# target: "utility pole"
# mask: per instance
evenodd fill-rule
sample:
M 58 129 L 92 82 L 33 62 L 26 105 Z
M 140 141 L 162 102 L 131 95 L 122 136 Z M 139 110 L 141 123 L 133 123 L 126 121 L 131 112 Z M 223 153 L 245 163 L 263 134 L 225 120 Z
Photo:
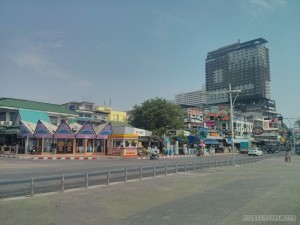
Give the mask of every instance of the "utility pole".
M 233 107 L 236 99 L 238 95 L 241 91 L 242 90 L 232 90 L 231 87 L 231 83 L 229 83 L 229 87 L 230 101 L 230 109 L 231 113 L 230 111 L 231 119 L 231 131 L 232 135 L 230 136 L 232 136 L 231 141 L 232 139 L 232 162 L 234 166 L 235 164 L 235 154 L 234 137 L 234 125 L 233 127 L 234 121 L 233 122 L 234 118 L 234 112 Z M 232 93 L 235 92 L 238 94 L 235 97 L 234 102 L 232 99 Z
M 230 101 L 230 111 L 231 123 L 232 143 L 232 165 L 235 165 L 235 156 L 234 139 L 234 126 L 233 128 L 234 120 L 234 114 L 233 109 L 235 101 L 238 95 L 241 91 L 242 90 L 237 90 L 233 89 L 232 91 L 231 87 L 231 83 L 229 83 L 229 89 L 228 91 L 214 92 L 214 94 L 223 93 L 229 93 Z M 232 98 L 232 93 L 237 93 L 233 101 Z

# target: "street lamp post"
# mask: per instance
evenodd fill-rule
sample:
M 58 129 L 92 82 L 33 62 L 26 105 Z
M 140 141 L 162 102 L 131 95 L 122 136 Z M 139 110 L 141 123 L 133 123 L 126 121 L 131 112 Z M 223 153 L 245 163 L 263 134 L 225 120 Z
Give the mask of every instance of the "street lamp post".
M 237 95 L 242 91 L 240 90 L 232 90 L 231 87 L 231 83 L 229 83 L 229 87 L 230 101 L 230 107 L 231 123 L 231 132 L 232 148 L 232 164 L 235 165 L 235 154 L 234 137 L 234 129 L 233 125 L 234 123 L 233 119 L 234 121 L 234 116 L 233 109 L 234 103 L 237 97 Z M 232 99 L 232 94 L 233 92 L 237 92 L 237 94 L 233 102 Z

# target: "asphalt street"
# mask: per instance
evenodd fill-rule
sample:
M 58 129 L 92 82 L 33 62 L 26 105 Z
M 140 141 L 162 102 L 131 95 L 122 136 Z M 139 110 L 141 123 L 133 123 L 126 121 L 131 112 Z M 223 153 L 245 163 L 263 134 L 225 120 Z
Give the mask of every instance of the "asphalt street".
M 157 165 L 168 165 L 187 162 L 187 163 L 203 161 L 204 162 L 210 161 L 231 160 L 233 155 L 219 155 L 204 157 L 169 158 L 165 159 L 162 158 L 158 160 L 140 159 L 132 158 L 134 159 L 110 158 L 102 158 L 98 160 L 35 160 L 29 159 L 7 158 L 0 158 L 0 180 L 9 180 L 26 178 L 44 176 L 89 172 L 100 171 L 104 171 L 125 168 L 133 168 Z M 283 153 L 279 153 L 275 154 L 266 154 L 259 157 L 263 158 L 276 157 L 281 157 Z M 247 155 L 244 154 L 235 156 L 236 160 L 250 157 Z
M 73 190 L 60 193 L 37 195 L 30 197 L 0 200 L 1 215 L 0 220 L 1 225 L 29 224 L 48 225 L 80 225 L 84 224 L 89 225 L 99 224 L 110 225 L 146 225 L 150 224 L 179 225 L 197 225 L 201 224 L 210 225 L 225 224 L 223 225 L 246 224 L 300 224 L 300 197 L 299 193 L 300 183 L 300 156 L 292 156 L 292 166 L 286 166 L 282 157 L 270 157 L 256 163 L 233 166 L 214 168 L 199 172 L 181 173 L 113 184 Z

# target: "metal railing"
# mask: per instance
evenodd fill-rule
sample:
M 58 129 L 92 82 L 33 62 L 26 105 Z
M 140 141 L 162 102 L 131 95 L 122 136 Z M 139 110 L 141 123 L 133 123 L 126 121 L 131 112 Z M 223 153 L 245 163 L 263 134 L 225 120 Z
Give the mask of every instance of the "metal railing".
M 126 182 L 129 180 L 142 180 L 140 179 L 161 176 L 167 176 L 168 174 L 172 174 L 188 172 L 205 171 L 215 168 L 233 165 L 232 160 L 214 160 L 202 161 L 188 163 L 162 164 L 145 167 L 127 168 L 104 171 L 96 171 L 83 173 L 65 174 L 52 176 L 34 177 L 25 179 L 7 180 L 0 180 L 0 199 L 21 196 L 32 196 L 36 194 L 51 192 L 63 192 L 67 190 L 78 188 L 88 188 L 89 186 L 104 185 L 110 185 L 111 183 L 122 182 Z M 251 163 L 254 163 L 263 159 L 264 158 L 253 157 L 255 158 L 240 158 L 235 160 L 235 165 L 239 165 Z

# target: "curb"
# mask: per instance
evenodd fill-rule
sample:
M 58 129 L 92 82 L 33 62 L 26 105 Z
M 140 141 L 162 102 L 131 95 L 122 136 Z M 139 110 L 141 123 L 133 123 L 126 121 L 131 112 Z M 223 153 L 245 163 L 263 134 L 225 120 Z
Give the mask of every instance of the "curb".
M 31 159 L 38 160 L 96 160 L 99 158 L 95 157 L 79 157 L 73 156 L 67 157 L 61 156 L 63 157 L 56 156 L 52 156 L 54 157 L 34 157 Z
M 194 157 L 198 157 L 195 155 L 172 155 L 170 156 L 162 156 L 158 157 L 161 159 L 176 158 L 183 158 Z M 150 156 L 145 156 L 147 157 L 141 157 L 135 159 L 149 159 Z

